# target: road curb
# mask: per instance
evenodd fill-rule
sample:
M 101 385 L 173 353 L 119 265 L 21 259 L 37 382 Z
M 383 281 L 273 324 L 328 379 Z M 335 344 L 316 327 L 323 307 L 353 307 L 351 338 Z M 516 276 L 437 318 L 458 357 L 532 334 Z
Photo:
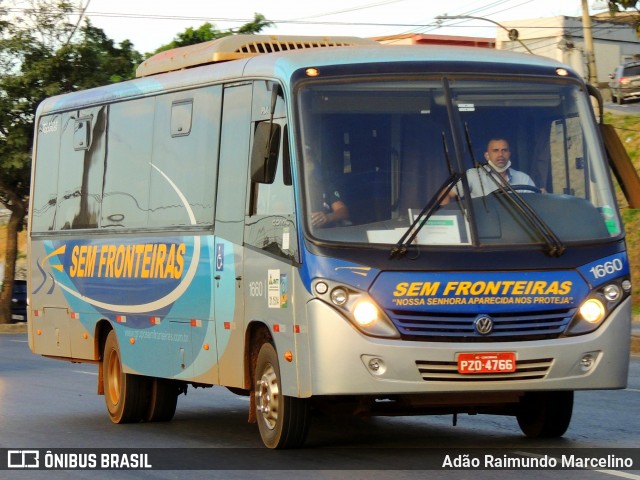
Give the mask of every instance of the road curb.
M 27 333 L 27 323 L 16 323 L 14 324 L 0 324 L 0 334 L 10 334 Z

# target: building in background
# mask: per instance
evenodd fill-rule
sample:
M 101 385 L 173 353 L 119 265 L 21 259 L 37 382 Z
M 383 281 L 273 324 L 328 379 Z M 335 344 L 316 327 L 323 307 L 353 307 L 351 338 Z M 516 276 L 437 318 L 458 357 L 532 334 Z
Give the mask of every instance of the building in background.
M 501 49 L 527 53 L 527 48 L 535 54 L 554 59 L 570 66 L 586 79 L 590 78 L 584 48 L 584 35 L 582 19 L 578 17 L 557 16 L 501 22 L 497 28 L 495 38 L 422 34 L 406 34 L 376 37 L 372 38 L 380 43 L 403 45 L 413 44 L 426 45 L 451 45 Z M 612 18 L 608 12 L 592 17 L 593 40 L 598 83 L 603 87 L 609 82 L 609 75 L 622 63 L 640 57 L 640 40 L 636 33 L 633 20 L 628 13 Z M 510 38 L 510 31 L 516 29 L 519 35 L 516 40 Z
M 587 79 L 589 75 L 588 66 L 584 50 L 584 35 L 582 19 L 577 17 L 559 16 L 509 21 L 501 23 L 505 28 L 496 28 L 496 49 L 526 51 L 520 42 L 524 43 L 535 54 L 555 59 L 570 66 Z M 640 53 L 640 41 L 632 24 L 610 17 L 608 13 L 603 16 L 592 17 L 592 33 L 598 82 L 601 86 L 609 82 L 609 76 L 619 64 L 632 59 Z M 518 41 L 510 40 L 508 32 L 515 28 L 519 33 Z
M 405 34 L 377 37 L 373 37 L 373 39 L 383 44 L 396 45 L 443 45 L 468 46 L 486 48 L 496 48 L 496 40 L 492 38 L 475 37 L 442 35 L 418 34 L 409 33 Z

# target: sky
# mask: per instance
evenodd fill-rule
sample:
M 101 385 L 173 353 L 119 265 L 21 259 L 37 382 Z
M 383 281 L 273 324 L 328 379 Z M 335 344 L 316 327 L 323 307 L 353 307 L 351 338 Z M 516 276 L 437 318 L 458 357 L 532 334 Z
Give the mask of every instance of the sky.
M 252 20 L 256 11 L 275 23 L 274 27 L 266 28 L 262 33 L 276 35 L 319 35 L 380 36 L 409 33 L 419 33 L 487 37 L 495 38 L 496 26 L 488 21 L 469 19 L 444 21 L 441 27 L 435 17 L 443 15 L 468 15 L 486 18 L 496 22 L 563 15 L 570 16 L 581 16 L 581 0 L 323 0 L 319 2 L 299 0 L 233 0 L 224 2 L 219 0 L 81 0 L 86 9 L 85 14 L 95 26 L 102 28 L 108 36 L 117 43 L 127 39 L 133 42 L 134 48 L 142 53 L 152 52 L 160 46 L 168 43 L 179 33 L 190 27 L 196 28 L 206 22 L 212 23 L 220 30 L 235 28 Z M 604 0 L 588 0 L 590 14 L 604 11 Z

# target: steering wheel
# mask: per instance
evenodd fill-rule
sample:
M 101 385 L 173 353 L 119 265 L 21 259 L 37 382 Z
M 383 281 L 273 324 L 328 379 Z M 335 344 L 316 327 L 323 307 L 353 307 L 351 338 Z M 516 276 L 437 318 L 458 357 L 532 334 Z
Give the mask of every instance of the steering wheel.
M 535 186 L 522 184 L 523 185 L 511 185 L 512 189 L 518 192 L 523 191 L 524 191 L 536 193 L 542 193 L 541 189 Z

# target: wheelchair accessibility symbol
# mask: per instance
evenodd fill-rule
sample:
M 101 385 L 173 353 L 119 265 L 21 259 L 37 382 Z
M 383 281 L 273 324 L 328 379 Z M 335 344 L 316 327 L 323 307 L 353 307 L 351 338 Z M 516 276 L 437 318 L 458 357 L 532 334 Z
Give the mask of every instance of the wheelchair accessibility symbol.
M 220 243 L 216 244 L 216 254 L 215 258 L 216 266 L 216 271 L 223 271 L 224 269 L 224 244 L 218 244 Z

